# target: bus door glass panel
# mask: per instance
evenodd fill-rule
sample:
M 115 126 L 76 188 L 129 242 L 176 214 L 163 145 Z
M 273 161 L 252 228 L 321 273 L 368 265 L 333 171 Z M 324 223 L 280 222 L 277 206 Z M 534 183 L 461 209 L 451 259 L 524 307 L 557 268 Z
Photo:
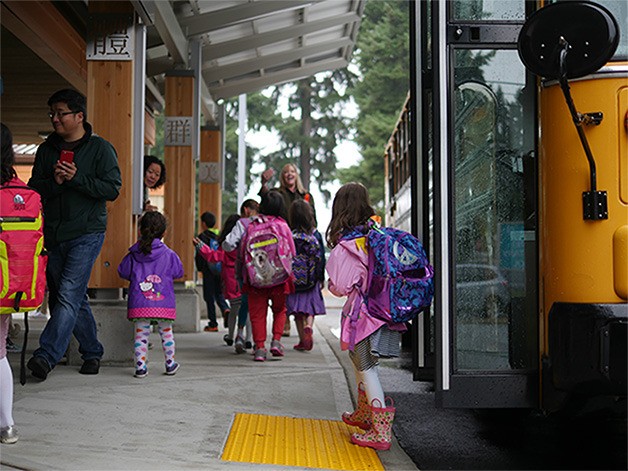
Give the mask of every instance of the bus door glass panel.
M 534 366 L 534 348 L 517 348 L 522 345 L 534 345 L 534 330 L 521 325 L 524 317 L 534 313 L 526 313 L 526 303 L 536 290 L 527 293 L 526 270 L 536 269 L 526 256 L 525 241 L 531 232 L 525 230 L 526 206 L 523 156 L 531 151 L 523 134 L 531 127 L 524 123 L 523 101 L 526 72 L 514 49 L 453 49 L 453 78 L 454 84 L 452 100 L 453 132 L 453 171 L 454 267 L 454 371 L 501 371 Z
M 456 0 L 452 2 L 452 20 L 472 21 L 501 20 L 499 21 L 518 20 L 520 21 L 525 20 L 525 15 L 524 2 L 520 0 Z

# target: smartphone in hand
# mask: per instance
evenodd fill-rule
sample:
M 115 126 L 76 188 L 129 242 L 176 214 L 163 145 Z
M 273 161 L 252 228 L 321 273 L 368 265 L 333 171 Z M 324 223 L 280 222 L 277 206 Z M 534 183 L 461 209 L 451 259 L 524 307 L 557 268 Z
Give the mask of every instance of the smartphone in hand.
M 72 163 L 74 158 L 74 152 L 69 150 L 62 150 L 60 155 L 60 159 L 58 159 L 62 162 Z

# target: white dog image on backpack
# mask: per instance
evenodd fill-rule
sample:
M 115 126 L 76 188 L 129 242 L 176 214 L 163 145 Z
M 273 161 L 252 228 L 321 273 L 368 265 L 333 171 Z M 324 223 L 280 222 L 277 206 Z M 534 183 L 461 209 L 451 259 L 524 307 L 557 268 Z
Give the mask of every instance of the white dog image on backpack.
M 277 271 L 277 269 L 271 262 L 266 251 L 262 249 L 258 249 L 251 252 L 252 259 L 255 271 L 255 277 L 260 285 L 267 285 L 271 284 L 273 277 Z

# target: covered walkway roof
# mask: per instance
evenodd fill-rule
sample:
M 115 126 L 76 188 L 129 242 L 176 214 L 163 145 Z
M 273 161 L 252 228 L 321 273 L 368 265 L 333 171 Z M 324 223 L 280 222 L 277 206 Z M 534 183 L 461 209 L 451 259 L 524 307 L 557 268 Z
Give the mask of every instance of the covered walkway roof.
M 201 53 L 201 109 L 207 122 L 212 122 L 216 115 L 216 101 L 263 89 L 268 86 L 304 78 L 319 72 L 341 68 L 348 64 L 355 44 L 365 0 L 131 0 L 131 4 L 147 28 L 146 66 L 148 107 L 159 111 L 163 107 L 164 75 L 168 70 L 189 68 L 192 43 L 199 46 Z M 42 97 L 41 81 L 55 85 L 53 89 L 70 86 L 86 92 L 86 69 L 84 51 L 88 20 L 88 2 L 72 1 L 28 2 L 2 0 L 2 74 L 5 91 L 11 86 L 12 94 L 2 97 L 2 119 L 10 121 L 16 142 L 33 143 L 41 131 L 49 129 L 49 124 L 42 110 L 49 95 L 48 87 Z M 71 25 L 74 31 L 65 31 L 63 23 Z M 77 57 L 76 52 L 82 45 L 83 57 Z

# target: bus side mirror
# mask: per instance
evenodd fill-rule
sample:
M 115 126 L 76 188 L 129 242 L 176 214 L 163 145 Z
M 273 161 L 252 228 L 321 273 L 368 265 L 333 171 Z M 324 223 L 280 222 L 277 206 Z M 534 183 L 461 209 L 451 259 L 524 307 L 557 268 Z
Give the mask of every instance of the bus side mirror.
M 518 49 L 520 58 L 528 70 L 537 75 L 551 79 L 560 79 L 560 61 L 561 43 L 566 42 L 570 45 L 565 66 L 566 79 L 572 79 L 591 74 L 607 63 L 614 53 L 619 43 L 619 27 L 615 18 L 607 9 L 595 3 L 583 1 L 565 1 L 551 4 L 536 11 L 528 18 L 521 30 L 518 39 Z
M 518 52 L 523 63 L 532 73 L 550 79 L 558 79 L 589 165 L 590 189 L 582 193 L 583 211 L 583 220 L 601 220 L 608 219 L 607 192 L 597 190 L 596 165 L 593 154 L 589 146 L 583 126 L 590 124 L 599 124 L 603 118 L 602 113 L 579 113 L 572 99 L 568 80 L 592 74 L 609 61 L 617 48 L 619 41 L 619 27 L 613 15 L 603 7 L 594 3 L 583 1 L 566 1 L 551 4 L 536 11 L 527 19 L 518 36 Z

